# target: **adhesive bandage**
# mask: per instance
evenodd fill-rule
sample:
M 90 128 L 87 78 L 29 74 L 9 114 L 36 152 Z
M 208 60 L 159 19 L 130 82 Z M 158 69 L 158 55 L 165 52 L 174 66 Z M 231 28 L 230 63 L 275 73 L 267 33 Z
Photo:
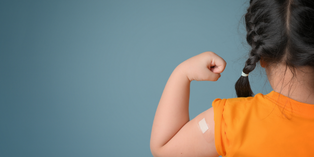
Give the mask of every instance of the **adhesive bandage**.
M 200 122 L 199 120 L 199 125 L 202 132 L 203 133 L 204 133 L 209 129 L 207 124 L 205 120 L 205 118 L 203 118 Z

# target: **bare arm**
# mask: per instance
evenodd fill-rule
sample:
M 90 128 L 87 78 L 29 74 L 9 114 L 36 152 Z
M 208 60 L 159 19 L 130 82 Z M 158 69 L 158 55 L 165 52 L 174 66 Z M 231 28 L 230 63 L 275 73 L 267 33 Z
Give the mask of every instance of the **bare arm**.
M 179 156 L 218 156 L 215 148 L 214 137 L 214 129 L 213 112 L 212 108 L 202 113 L 192 120 L 189 120 L 189 103 L 190 83 L 192 80 L 203 81 L 215 81 L 219 79 L 221 73 L 224 69 L 226 64 L 225 61 L 213 52 L 206 52 L 193 57 L 180 64 L 172 73 L 165 87 L 156 112 L 151 135 L 151 150 L 154 156 L 172 156 L 170 157 Z M 208 131 L 204 133 L 200 130 L 198 122 L 204 118 L 205 118 L 209 127 Z

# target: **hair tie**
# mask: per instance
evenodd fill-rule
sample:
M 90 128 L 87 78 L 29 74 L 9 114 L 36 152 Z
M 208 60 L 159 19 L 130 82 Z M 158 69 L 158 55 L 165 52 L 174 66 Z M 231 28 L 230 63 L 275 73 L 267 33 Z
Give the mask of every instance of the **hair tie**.
M 242 71 L 242 76 L 244 77 L 248 77 L 249 74 L 247 74 Z

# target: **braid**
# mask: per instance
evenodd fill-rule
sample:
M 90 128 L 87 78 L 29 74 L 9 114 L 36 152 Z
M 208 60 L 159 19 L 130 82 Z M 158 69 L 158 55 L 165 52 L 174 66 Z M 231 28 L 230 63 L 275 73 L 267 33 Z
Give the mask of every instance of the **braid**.
M 246 38 L 248 43 L 252 48 L 249 54 L 249 58 L 247 60 L 243 69 L 244 74 L 248 74 L 254 70 L 258 61 L 261 59 L 260 55 L 262 52 L 264 42 L 263 41 L 263 34 L 262 36 L 263 31 L 262 30 L 267 25 L 263 22 L 258 23 L 262 10 L 257 10 L 253 7 L 248 8 L 248 12 L 245 16 L 247 33 L 247 37 Z M 251 89 L 248 76 L 241 76 L 238 80 L 235 85 L 236 91 L 238 97 L 244 97 L 253 96 L 253 93 Z
M 253 96 L 253 93 L 251 89 L 248 76 L 241 76 L 238 80 L 235 85 L 236 91 L 238 97 L 244 97 Z M 257 52 L 256 49 L 252 49 L 250 55 L 245 64 L 245 68 L 244 66 L 243 71 L 246 74 L 248 74 L 255 69 L 256 65 L 256 64 L 260 59 L 259 55 L 255 53 Z
M 248 74 L 254 70 L 258 61 L 262 58 L 267 64 L 278 64 L 276 63 L 284 64 L 292 69 L 305 66 L 311 67 L 314 71 L 314 1 L 306 0 L 250 0 L 250 5 L 245 16 L 245 21 L 247 33 L 246 39 L 251 48 L 248 58 L 243 69 L 243 73 Z M 241 76 L 235 85 L 236 91 L 238 97 L 243 97 L 254 96 L 250 86 L 248 76 Z

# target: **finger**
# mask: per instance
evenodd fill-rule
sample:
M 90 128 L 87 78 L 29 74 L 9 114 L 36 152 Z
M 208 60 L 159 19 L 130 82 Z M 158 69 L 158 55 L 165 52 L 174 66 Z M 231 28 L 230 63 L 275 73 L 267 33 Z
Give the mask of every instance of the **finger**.
M 216 81 L 220 78 L 221 74 L 219 73 L 212 73 L 209 77 L 209 81 Z
M 226 67 L 220 67 L 222 66 L 218 67 L 216 66 L 210 69 L 213 73 L 214 73 L 218 74 L 223 72 L 225 68 Z
M 210 66 L 214 68 L 209 69 L 213 72 L 216 73 L 222 73 L 224 70 L 226 66 L 226 64 L 225 60 L 218 56 L 217 56 L 215 57 L 214 57 L 212 61 Z
M 204 74 L 203 77 L 204 78 L 199 78 L 203 81 L 216 81 L 220 78 L 221 74 L 219 73 L 215 73 L 211 71 L 210 71 L 207 69 L 205 73 L 202 74 Z

